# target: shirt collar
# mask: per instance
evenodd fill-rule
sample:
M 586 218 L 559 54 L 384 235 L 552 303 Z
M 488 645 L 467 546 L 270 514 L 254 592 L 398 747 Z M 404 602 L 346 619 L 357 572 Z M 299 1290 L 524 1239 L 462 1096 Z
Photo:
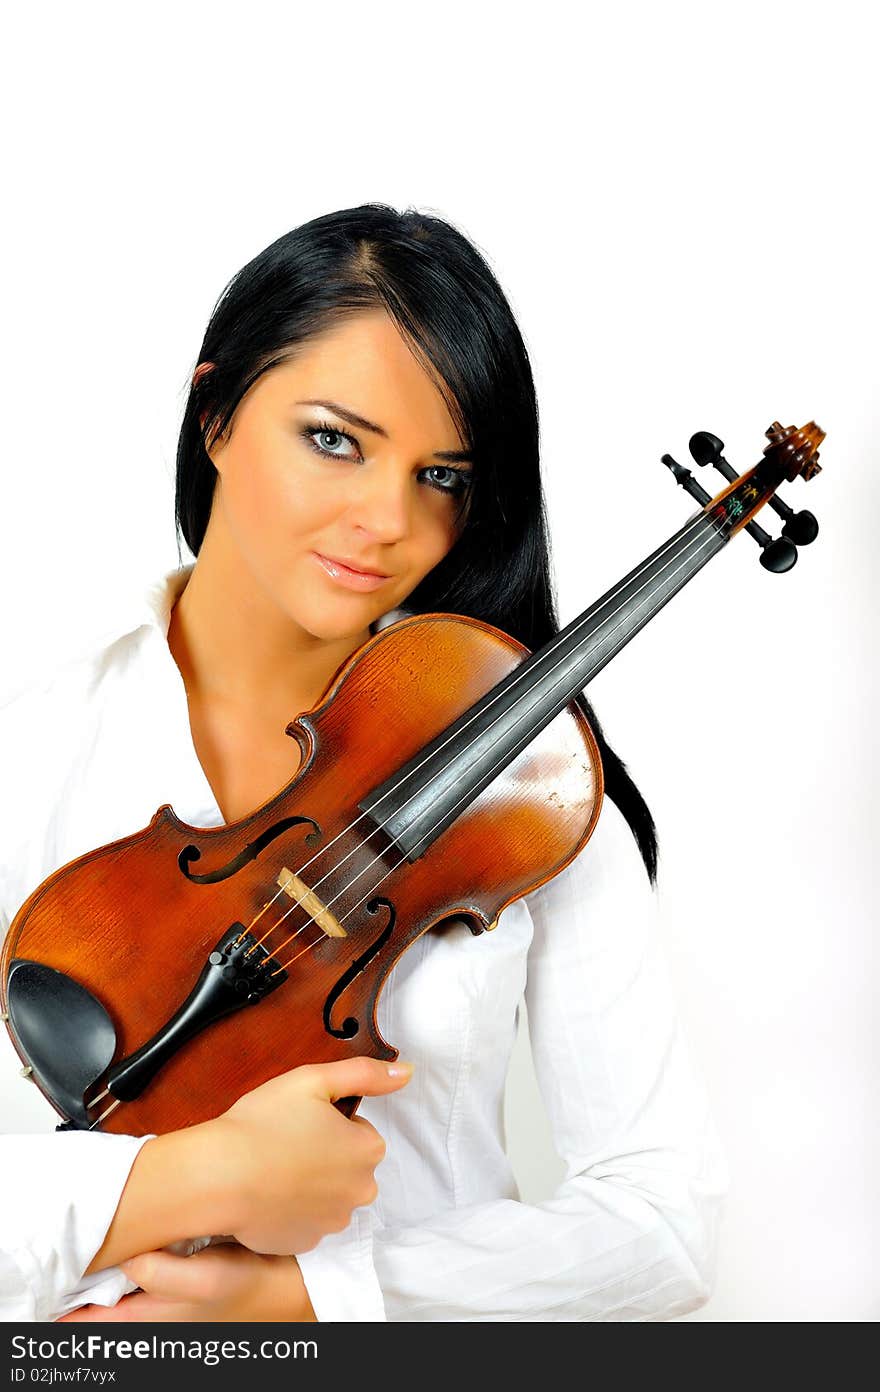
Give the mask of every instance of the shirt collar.
M 144 595 L 144 610 L 146 622 L 160 631 L 163 637 L 167 637 L 170 624 L 170 617 L 173 607 L 186 585 L 194 568 L 194 561 L 182 567 L 171 570 L 150 585 Z

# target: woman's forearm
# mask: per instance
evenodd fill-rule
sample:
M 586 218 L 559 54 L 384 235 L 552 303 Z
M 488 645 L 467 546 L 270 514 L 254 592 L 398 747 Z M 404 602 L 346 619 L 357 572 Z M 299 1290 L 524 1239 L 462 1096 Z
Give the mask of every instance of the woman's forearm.
M 162 1247 L 184 1238 L 213 1234 L 223 1230 L 223 1204 L 220 1182 L 216 1174 L 209 1122 L 149 1139 L 141 1148 L 136 1157 L 103 1243 L 86 1269 L 86 1275 L 120 1263 L 135 1255 Z

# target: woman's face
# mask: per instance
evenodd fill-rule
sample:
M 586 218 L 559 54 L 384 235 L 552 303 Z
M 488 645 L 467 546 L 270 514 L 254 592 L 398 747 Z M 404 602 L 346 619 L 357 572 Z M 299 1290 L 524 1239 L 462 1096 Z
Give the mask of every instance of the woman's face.
M 238 406 L 229 431 L 208 449 L 219 476 L 205 545 L 222 551 L 250 589 L 252 579 L 273 603 L 311 635 L 330 640 L 363 634 L 376 617 L 403 603 L 426 574 L 448 553 L 456 538 L 458 509 L 466 495 L 472 465 L 440 392 L 414 356 L 391 316 L 379 309 L 359 313 L 299 347 L 293 359 L 263 374 Z

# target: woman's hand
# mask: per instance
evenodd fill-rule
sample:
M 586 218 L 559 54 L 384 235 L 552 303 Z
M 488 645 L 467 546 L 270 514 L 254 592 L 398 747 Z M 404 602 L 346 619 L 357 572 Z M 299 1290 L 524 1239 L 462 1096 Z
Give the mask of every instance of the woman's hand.
M 138 1153 L 103 1243 L 84 1272 L 90 1274 L 197 1234 L 229 1234 L 254 1252 L 273 1255 L 308 1252 L 328 1233 L 345 1229 L 355 1208 L 373 1203 L 377 1192 L 374 1171 L 386 1151 L 380 1133 L 363 1117 L 348 1118 L 332 1104 L 341 1097 L 385 1095 L 406 1085 L 412 1066 L 360 1056 L 337 1062 L 298 1066 L 249 1091 L 218 1118 L 148 1139 Z
M 217 1244 L 184 1258 L 162 1250 L 145 1253 L 124 1263 L 122 1270 L 143 1289 L 124 1296 L 113 1308 L 90 1303 L 62 1317 L 56 1322 L 316 1322 L 315 1316 L 296 1257 L 257 1254 L 237 1244 Z
M 353 1209 L 371 1204 L 379 1193 L 373 1171 L 385 1155 L 385 1143 L 379 1132 L 363 1117 L 346 1118 L 332 1103 L 343 1097 L 388 1094 L 406 1084 L 413 1066 L 399 1061 L 390 1065 L 363 1056 L 332 1063 L 304 1065 L 270 1080 L 239 1098 L 223 1115 L 205 1124 L 212 1137 L 213 1158 L 206 1180 L 221 1197 L 221 1205 L 204 1231 L 228 1233 L 250 1250 L 263 1254 L 303 1253 L 312 1249 L 326 1233 L 342 1231 L 350 1222 Z

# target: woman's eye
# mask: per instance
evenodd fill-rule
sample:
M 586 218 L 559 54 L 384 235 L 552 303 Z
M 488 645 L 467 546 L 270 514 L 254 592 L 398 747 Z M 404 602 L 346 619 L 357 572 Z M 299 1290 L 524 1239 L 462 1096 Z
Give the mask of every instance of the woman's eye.
M 304 433 L 308 441 L 319 453 L 345 459 L 356 457 L 358 452 L 357 443 L 352 437 L 338 429 L 327 427 L 307 429 Z M 337 445 L 345 442 L 354 447 L 355 454 L 340 452 Z
M 466 488 L 469 481 L 469 473 L 461 470 L 454 469 L 448 466 L 431 466 L 425 471 L 429 476 L 429 482 L 442 491 L 460 493 Z

